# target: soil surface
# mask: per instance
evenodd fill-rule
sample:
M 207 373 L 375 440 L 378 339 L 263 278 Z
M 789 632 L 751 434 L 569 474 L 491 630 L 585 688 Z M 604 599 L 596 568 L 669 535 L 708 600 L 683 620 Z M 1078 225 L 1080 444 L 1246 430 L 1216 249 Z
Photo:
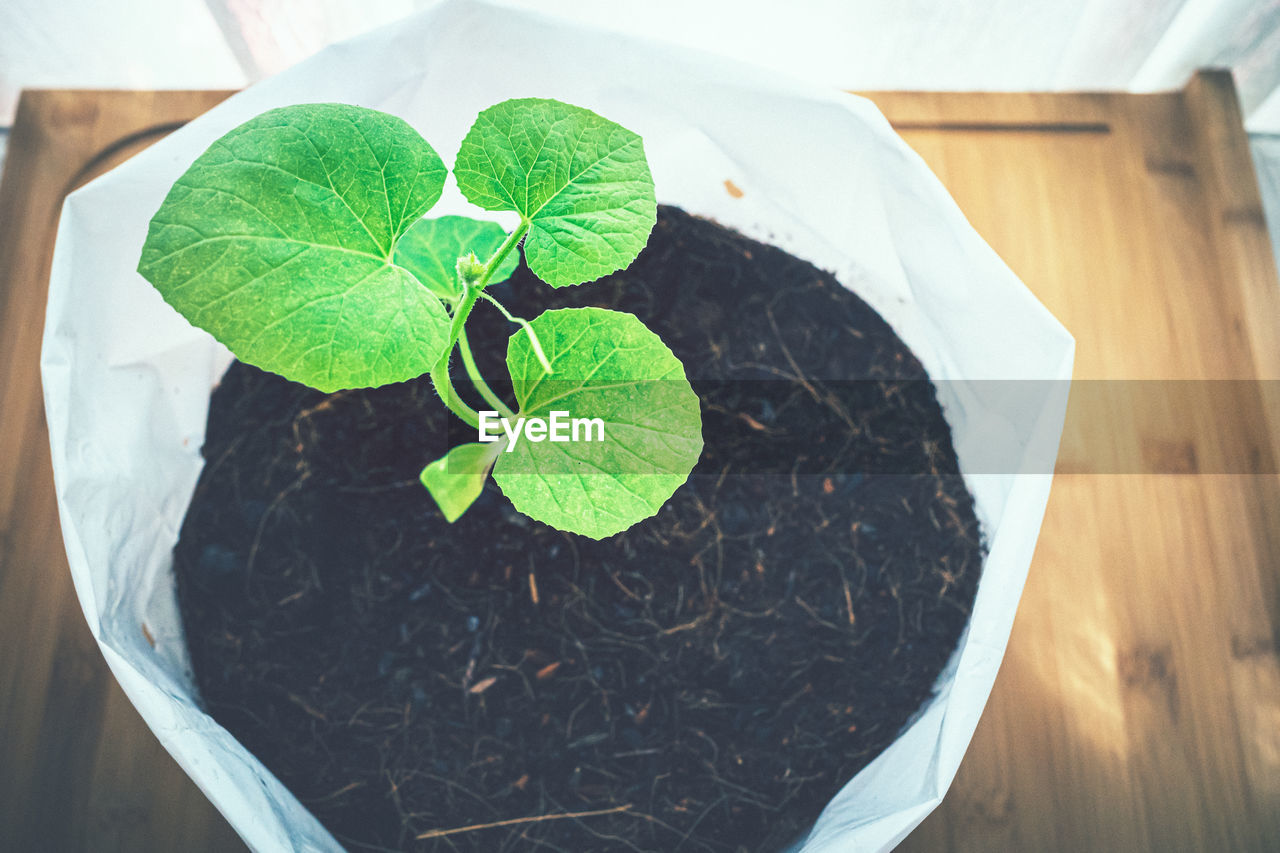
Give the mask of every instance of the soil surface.
M 491 291 L 514 313 L 531 318 L 548 307 L 595 305 L 634 312 L 681 357 L 702 401 L 706 449 L 690 480 L 655 517 L 600 543 L 552 529 L 518 514 L 492 484 L 456 525 L 447 525 L 416 478 L 424 464 L 474 434 L 445 411 L 426 380 L 328 396 L 236 363 L 212 396 L 204 469 L 176 549 L 178 590 L 198 686 L 209 711 L 288 786 L 349 849 L 504 851 L 779 851 L 805 834 L 831 796 L 893 740 L 927 697 L 967 621 L 984 555 L 979 530 L 932 387 L 918 362 L 877 313 L 832 278 L 799 259 L 672 208 L 663 208 L 648 247 L 629 269 L 593 285 L 552 291 L 524 269 Z M 511 326 L 482 301 L 469 333 L 485 374 L 498 377 Z

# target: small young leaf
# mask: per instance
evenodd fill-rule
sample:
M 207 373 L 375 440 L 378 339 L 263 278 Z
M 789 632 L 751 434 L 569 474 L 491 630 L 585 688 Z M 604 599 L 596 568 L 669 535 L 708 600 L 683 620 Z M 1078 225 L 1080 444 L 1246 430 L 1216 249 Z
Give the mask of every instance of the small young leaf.
M 151 222 L 138 269 L 180 313 L 229 347 L 242 360 L 325 391 L 390 383 L 416 377 L 433 367 L 447 344 L 449 320 L 441 302 L 404 269 L 391 262 L 397 239 L 439 199 L 447 171 L 437 153 L 405 121 L 381 112 L 342 104 L 307 104 L 269 110 L 218 139 L 178 180 Z
M 472 251 L 482 263 L 489 259 L 503 243 L 508 234 L 495 223 L 455 215 L 417 221 L 398 242 L 394 262 L 410 271 L 425 285 L 444 300 L 455 301 L 460 294 L 456 268 L 458 259 Z M 520 256 L 513 250 L 502 262 L 489 280 L 492 285 L 506 280 L 515 270 Z
M 469 443 L 452 448 L 447 454 L 426 466 L 420 474 L 421 481 L 435 500 L 448 522 L 455 522 L 480 495 L 493 463 L 503 444 L 497 443 Z
M 495 480 L 519 511 L 555 527 L 598 539 L 613 535 L 656 513 L 688 477 L 702 449 L 699 401 L 686 378 L 683 366 L 666 345 L 633 315 L 596 308 L 579 308 L 547 311 L 531 322 L 554 368 L 549 376 L 533 353 L 527 332 L 519 331 L 510 339 L 507 360 L 521 417 L 548 419 L 552 412 L 568 412 L 570 418 L 602 419 L 604 441 L 535 442 L 527 436 L 512 442 L 510 451 L 499 454 L 494 470 Z
M 588 110 L 551 100 L 521 99 L 502 102 L 481 112 L 462 144 L 454 168 L 459 187 L 469 201 L 488 210 L 518 211 L 530 226 L 524 241 L 525 258 L 531 270 L 546 282 L 558 288 L 593 280 L 627 266 L 645 245 L 656 220 L 656 204 L 651 174 L 638 135 Z

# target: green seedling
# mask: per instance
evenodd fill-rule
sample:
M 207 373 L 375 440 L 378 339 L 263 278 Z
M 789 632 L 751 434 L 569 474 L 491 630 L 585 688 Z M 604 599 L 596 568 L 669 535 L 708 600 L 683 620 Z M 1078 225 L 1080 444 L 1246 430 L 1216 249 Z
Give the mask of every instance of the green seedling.
M 265 112 L 218 139 L 175 183 L 150 224 L 138 269 L 182 315 L 226 345 L 239 359 L 324 391 L 384 385 L 428 374 L 446 407 L 477 431 L 477 442 L 463 444 L 426 466 L 420 478 L 449 522 L 458 519 L 478 496 L 490 474 L 518 510 L 551 526 L 602 539 L 655 514 L 687 478 L 702 449 L 700 408 L 681 364 L 660 338 L 630 314 L 595 308 L 548 310 L 531 321 L 512 316 L 485 288 L 512 275 L 522 247 L 529 270 L 555 288 L 583 284 L 626 267 L 644 247 L 657 217 L 653 184 L 640 136 L 588 110 L 551 100 L 520 98 L 484 109 L 462 142 L 453 171 L 465 199 L 486 210 L 518 213 L 520 223 L 509 233 L 493 222 L 454 216 L 423 219 L 441 196 L 448 170 L 433 148 L 402 119 L 373 110 L 342 104 L 301 104 Z M 465 332 L 468 318 L 479 299 L 490 301 L 518 327 L 507 343 L 506 363 L 515 397 L 513 409 L 480 376 Z M 448 370 L 456 348 L 473 389 L 485 402 L 487 423 L 503 427 L 481 432 L 481 413 L 458 396 Z M 564 425 L 586 425 L 584 440 Z

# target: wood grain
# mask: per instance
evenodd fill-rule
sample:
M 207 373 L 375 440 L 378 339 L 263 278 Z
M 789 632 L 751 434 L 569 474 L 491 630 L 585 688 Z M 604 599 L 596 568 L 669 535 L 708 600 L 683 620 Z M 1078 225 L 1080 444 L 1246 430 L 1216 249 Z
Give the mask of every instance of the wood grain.
M 0 667 L 0 851 L 232 851 L 244 848 L 235 834 L 159 744 L 115 682 L 89 632 L 71 583 L 58 524 L 41 393 L 38 361 L 54 235 L 63 196 L 222 100 L 228 93 L 200 92 L 168 93 L 28 91 L 20 101 L 0 187 L 0 409 Z
M 1005 663 L 973 743 L 946 800 L 903 845 L 904 850 L 1272 850 L 1280 833 L 1280 569 L 1280 409 L 1265 385 L 1214 382 L 1201 402 L 1132 407 L 1103 393 L 1073 393 L 1058 476 Z M 1208 73 L 1181 93 L 1158 95 L 1072 95 L 877 93 L 871 96 L 946 185 L 976 228 L 1077 338 L 1077 380 L 1280 379 L 1280 295 L 1233 89 L 1227 76 Z M 235 850 L 240 843 L 141 722 L 107 671 L 78 611 L 58 531 L 39 388 L 38 353 L 54 228 L 64 194 L 222 99 L 226 93 L 28 92 L 21 104 L 0 189 L 0 575 L 0 850 Z M 1243 457 L 1261 474 L 1204 473 L 1238 468 Z M 1185 470 L 1183 474 L 1097 472 Z
M 1280 513 L 1274 392 L 1251 381 L 1196 384 L 1222 399 L 1172 411 L 1126 408 L 1124 384 L 1080 380 L 1273 380 L 1280 369 L 1280 291 L 1230 76 L 1202 73 L 1184 92 L 1164 95 L 1000 95 L 874 94 L 872 98 L 941 179 L 978 231 L 1077 339 L 1076 382 L 1047 516 L 999 679 L 955 783 L 943 803 L 902 846 L 903 850 L 1273 851 L 1280 836 L 1280 669 L 1276 657 Z M 1142 449 L 1154 445 L 1192 448 L 1193 471 L 1249 470 L 1231 464 L 1250 452 L 1257 474 L 1089 473 L 1169 469 Z

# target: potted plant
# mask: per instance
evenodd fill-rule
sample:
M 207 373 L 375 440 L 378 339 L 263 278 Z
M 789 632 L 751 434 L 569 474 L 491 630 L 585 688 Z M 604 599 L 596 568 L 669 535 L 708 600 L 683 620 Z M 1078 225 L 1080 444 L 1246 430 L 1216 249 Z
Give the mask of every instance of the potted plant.
M 69 201 L 51 302 L 46 363 L 51 429 L 71 562 L 94 629 L 119 677 L 163 739 L 255 846 L 331 848 L 335 840 L 225 729 L 210 725 L 191 689 L 171 587 L 119 594 L 165 570 L 180 518 L 188 516 L 176 559 L 187 637 L 209 707 L 277 771 L 271 739 L 302 760 L 290 785 L 332 826 L 333 806 L 397 821 L 391 837 L 339 835 L 346 843 L 498 850 L 543 842 L 567 848 L 712 849 L 890 843 L 921 817 L 957 763 L 995 668 L 964 650 L 1004 641 L 1047 483 L 1023 478 L 976 480 L 972 508 L 928 377 L 943 363 L 900 311 L 895 331 L 835 277 L 773 248 L 668 208 L 657 217 L 636 135 L 587 110 L 520 98 L 495 79 L 453 166 L 463 196 L 517 214 L 511 225 L 435 216 L 445 166 L 400 113 L 420 127 L 456 81 L 434 79 L 449 45 L 481 25 L 495 54 L 513 62 L 525 43 L 592 46 L 583 60 L 600 79 L 620 79 L 649 48 L 602 46 L 536 21 L 463 4 L 431 12 L 416 26 L 382 34 L 245 95 Z M 877 473 L 834 452 L 853 434 L 884 447 L 886 421 L 858 417 L 889 385 L 942 427 L 914 463 L 896 459 Z M 155 432 L 157 453 L 127 462 L 182 471 L 123 511 L 76 487 L 100 475 L 82 449 Z M 94 298 L 70 307 L 87 258 L 130 291 L 127 314 L 173 336 L 139 356 L 137 339 L 110 334 L 98 367 L 83 364 Z M 376 100 L 352 90 L 367 59 L 426 43 L 433 86 Z M 659 107 L 640 123 L 662 198 L 710 213 L 700 195 L 663 186 L 691 156 L 688 138 Z M 181 310 L 247 359 L 319 386 L 315 392 L 238 364 L 217 389 L 204 436 L 204 411 L 226 359 L 127 276 L 146 237 L 140 270 Z M 517 418 L 567 418 L 648 428 L 661 439 L 628 444 L 536 441 Z M 89 441 L 75 440 L 84 400 L 141 378 L 183 428 L 117 405 Z M 571 129 L 564 138 L 604 146 L 605 184 L 591 191 L 568 158 L 522 156 L 533 127 Z M 633 97 L 571 97 L 582 67 L 570 61 L 543 90 L 611 116 L 635 110 Z M 126 239 L 103 240 L 101 203 L 142 181 Z M 377 772 L 332 787 L 335 747 L 346 732 Z M 733 172 L 712 182 L 728 204 L 789 193 Z M 933 186 L 911 176 L 907 195 L 943 209 L 933 226 L 974 241 Z M 491 407 L 506 440 L 483 443 L 470 401 Z M 903 148 L 859 116 L 870 150 L 901 158 Z M 973 622 L 966 621 L 979 565 L 978 517 L 990 544 Z M 876 733 L 858 714 L 892 695 L 899 703 Z M 264 648 L 331 665 L 286 673 Z M 341 650 L 344 634 L 386 641 L 372 657 Z M 891 525 L 909 516 L 950 531 L 936 540 Z M 342 693 L 360 672 L 390 692 L 364 697 Z M 828 799 L 884 746 L 892 744 L 838 794 L 806 841 L 804 829 Z M 893 569 L 903 547 L 936 541 L 939 549 Z M 961 275 L 965 283 L 1008 273 L 983 261 Z M 752 213 L 792 229 L 783 201 Z M 795 437 L 817 411 L 840 425 Z M 907 690 L 896 689 L 908 658 L 924 661 Z M 901 645 L 905 636 L 934 639 L 923 659 Z M 925 588 L 952 617 L 918 611 Z M 147 536 L 148 500 L 169 532 Z M 93 519 L 116 512 L 109 537 L 96 535 Z M 208 522 L 224 507 L 237 540 Z M 1054 433 L 1053 414 L 1035 413 L 1036 434 Z M 193 503 L 199 446 L 210 456 Z M 593 386 L 598 364 L 628 369 Z M 878 360 L 857 346 L 869 336 L 885 349 Z M 955 428 L 961 464 L 973 431 Z M 715 139 L 726 145 L 739 121 L 731 116 Z M 318 350 L 315 331 L 348 346 Z M 380 107 L 290 106 L 320 100 Z M 323 392 L 389 381 L 380 391 Z M 692 149 L 701 170 L 725 165 Z M 705 439 L 704 471 L 687 478 Z M 927 495 L 893 490 L 928 480 Z M 928 267 L 904 263 L 914 285 Z M 547 208 L 573 196 L 586 207 Z M 347 298 L 365 310 L 334 312 Z M 859 794 L 877 784 L 880 803 Z
M 486 289 L 510 276 L 521 253 L 529 268 L 554 288 L 583 284 L 627 267 L 645 244 L 657 218 L 652 180 L 639 136 L 585 109 L 550 99 L 507 100 L 482 111 L 461 145 L 453 172 L 466 198 L 484 209 L 515 212 L 520 222 L 509 234 L 491 222 L 460 217 L 423 218 L 443 192 L 447 171 L 433 148 L 405 122 L 383 112 L 342 104 L 301 104 L 265 112 L 220 138 L 177 180 L 151 223 L 138 268 L 179 312 L 229 347 L 241 360 L 325 392 L 393 384 L 426 375 L 448 410 L 478 433 L 422 469 L 421 480 L 451 523 L 479 496 L 490 473 L 521 512 L 560 529 L 601 540 L 653 515 L 688 476 L 702 447 L 698 402 L 676 357 L 635 315 L 595 308 L 552 309 L 530 321 L 515 317 Z M 508 344 L 507 365 L 519 410 L 511 409 L 477 370 L 466 322 L 482 298 L 520 328 Z M 492 410 L 474 410 L 454 389 L 449 366 L 456 349 L 474 390 Z

